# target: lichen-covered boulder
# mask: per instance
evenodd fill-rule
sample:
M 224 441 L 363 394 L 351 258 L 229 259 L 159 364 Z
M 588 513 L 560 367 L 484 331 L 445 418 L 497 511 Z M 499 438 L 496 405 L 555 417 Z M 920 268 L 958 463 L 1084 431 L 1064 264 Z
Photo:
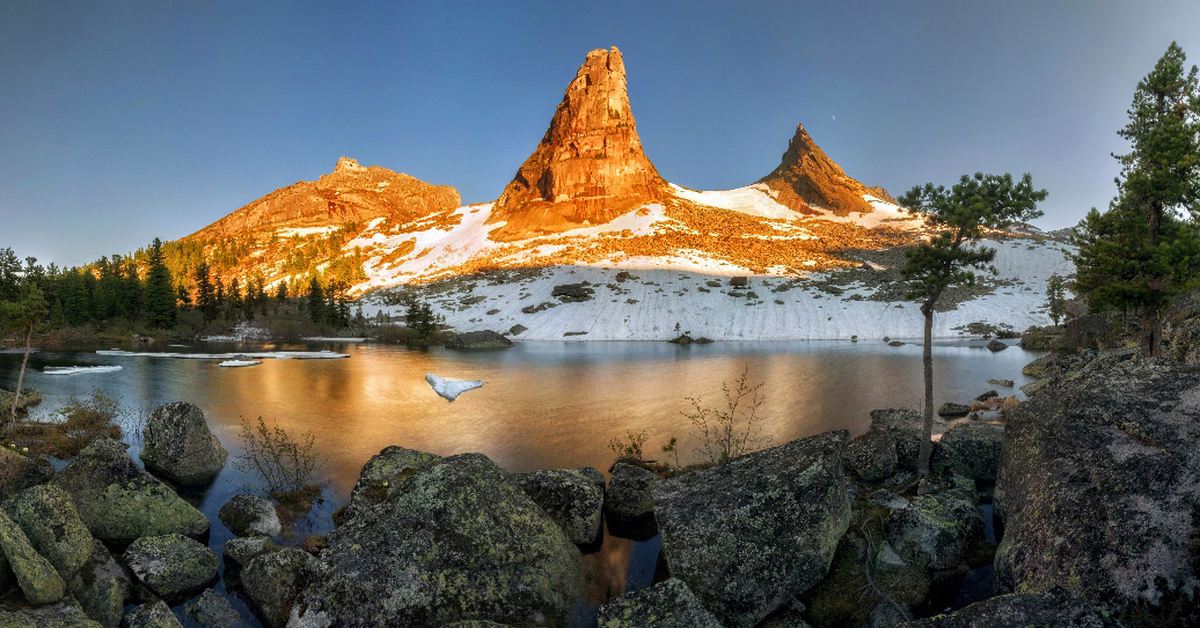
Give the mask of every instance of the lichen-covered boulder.
M 54 472 L 53 468 L 42 459 L 34 460 L 6 447 L 0 447 L 0 500 L 5 500 L 20 491 L 32 486 L 46 483 L 50 480 Z
M 715 616 L 706 609 L 682 581 L 672 578 L 646 589 L 624 594 L 605 603 L 599 609 L 596 628 L 724 628 Z
M 899 624 L 898 628 L 992 628 L 1011 627 L 1034 628 L 1124 628 L 1123 623 L 1089 602 L 1070 596 L 1060 588 L 1046 593 L 1034 594 L 1014 594 L 1002 595 L 972 604 L 955 612 Z
M 999 424 L 979 423 L 964 423 L 954 427 L 943 434 L 931 457 L 931 469 L 934 473 L 945 476 L 958 475 L 977 480 L 995 480 L 998 470 L 1004 435 L 1004 426 Z
M 21 491 L 4 503 L 3 509 L 22 529 L 37 552 L 48 560 L 62 578 L 69 579 L 88 559 L 92 553 L 94 539 L 79 516 L 69 494 L 58 486 L 40 485 Z
M 613 467 L 604 500 L 604 510 L 620 519 L 631 520 L 651 514 L 654 508 L 654 503 L 650 492 L 651 486 L 655 484 L 658 478 L 648 470 L 636 466 L 618 462 Z
M 777 447 L 739 457 L 709 469 L 683 474 L 655 484 L 651 490 L 662 542 L 662 552 L 672 576 L 680 579 L 727 626 L 752 627 L 772 612 L 825 577 L 836 548 L 852 517 L 848 483 L 842 472 L 842 458 L 848 434 L 843 430 L 800 439 Z
M 219 559 L 210 548 L 188 537 L 177 534 L 161 536 L 140 538 L 133 542 L 124 553 L 124 559 L 137 583 L 145 587 L 155 596 L 171 601 L 179 601 L 204 589 L 218 577 Z
M 18 608 L 7 610 L 0 608 L 0 626 L 7 628 L 101 628 L 101 625 L 90 619 L 79 606 L 68 596 L 55 603 L 31 608 Z
M 257 537 L 235 538 L 225 542 L 223 546 L 223 554 L 228 572 L 229 568 L 241 568 L 247 566 L 256 556 L 278 549 L 277 545 L 268 537 Z
M 162 404 L 154 410 L 144 429 L 145 444 L 139 455 L 146 467 L 180 486 L 193 486 L 205 484 L 213 480 L 224 466 L 227 455 L 226 449 L 209 429 L 201 409 L 192 404 L 184 402 Z
M 274 505 L 271 501 L 256 495 L 242 493 L 236 495 L 223 505 L 218 514 L 220 521 L 224 524 L 236 535 L 240 537 L 257 536 L 278 536 L 282 531 L 281 523 Z
M 130 610 L 124 617 L 121 624 L 121 628 L 183 628 L 182 624 L 163 600 L 156 600 L 136 607 Z
M 89 558 L 68 583 L 68 591 L 80 604 L 87 616 L 105 628 L 116 628 L 122 619 L 125 603 L 132 591 L 132 583 L 122 568 L 116 562 L 103 543 L 95 542 Z
M 242 573 L 241 582 L 252 608 L 266 626 L 283 627 L 287 622 L 288 616 L 301 584 L 301 571 L 312 557 L 302 550 L 294 548 L 282 548 L 277 550 L 264 553 L 251 560 Z
M 102 437 L 89 445 L 65 468 L 54 477 L 51 483 L 66 490 L 71 496 L 80 517 L 97 539 L 117 545 L 125 545 L 143 536 L 157 536 L 175 533 L 198 537 L 209 530 L 209 522 L 202 513 L 183 500 L 169 488 L 137 465 L 119 442 Z
M 909 408 L 895 408 L 893 409 L 878 409 L 870 412 L 871 420 L 870 432 L 889 432 L 895 437 L 898 469 L 915 473 L 918 468 L 919 449 L 923 433 L 923 415 Z M 948 428 L 946 421 L 935 414 L 932 418 L 932 435 L 943 434 Z
M 582 546 L 596 543 L 602 531 L 602 523 L 605 483 L 603 475 L 594 468 L 578 469 L 556 469 L 515 474 L 514 478 L 525 493 L 559 524 L 572 542 Z
M 241 616 L 224 597 L 211 589 L 207 589 L 194 600 L 188 603 L 184 612 L 190 617 L 202 628 L 248 628 L 249 624 L 245 622 Z
M 972 498 L 962 491 L 946 490 L 919 496 L 911 500 L 908 506 L 893 510 L 887 520 L 886 531 L 888 541 L 903 558 L 932 571 L 952 569 L 962 564 L 971 541 L 983 535 L 984 529 L 982 518 Z
M 447 349 L 466 350 L 499 349 L 512 347 L 514 343 L 506 337 L 492 330 L 483 330 L 456 334 L 445 340 L 444 345 Z
M 887 430 L 872 430 L 851 440 L 846 447 L 845 462 L 850 471 L 863 481 L 872 482 L 887 478 L 895 474 L 898 462 L 896 440 L 895 435 Z
M 968 415 L 970 411 L 970 407 L 966 405 L 954 402 L 945 402 L 937 409 L 936 414 L 944 418 L 949 418 L 964 417 Z
M 427 468 L 443 458 L 437 455 L 396 446 L 388 446 L 365 463 L 356 482 L 345 510 L 336 521 L 343 519 L 347 520 L 362 515 L 364 510 L 384 505 L 400 486 L 399 482 L 420 470 Z
M 510 475 L 482 454 L 465 454 L 446 458 L 398 479 L 380 506 L 350 518 L 328 535 L 326 547 L 306 574 L 308 583 L 293 608 L 291 626 L 437 625 L 465 619 L 484 619 L 517 625 L 541 616 L 545 622 L 564 623 L 578 596 L 581 584 L 581 556 L 559 526 L 518 487 Z
M 995 558 L 997 591 L 1035 594 L 1057 585 L 1103 608 L 1131 626 L 1149 625 L 1152 617 L 1164 617 L 1163 626 L 1200 626 L 1200 573 L 1196 568 L 1197 508 L 1200 503 L 1200 447 L 1200 373 L 1155 360 L 1145 359 L 1092 370 L 1046 389 L 1010 412 L 995 493 L 996 510 L 1003 518 L 1005 531 Z
M 65 592 L 65 583 L 49 561 L 38 554 L 20 527 L 0 510 L 0 549 L 4 554 L 22 592 L 29 603 L 36 605 L 53 603 L 62 598 Z

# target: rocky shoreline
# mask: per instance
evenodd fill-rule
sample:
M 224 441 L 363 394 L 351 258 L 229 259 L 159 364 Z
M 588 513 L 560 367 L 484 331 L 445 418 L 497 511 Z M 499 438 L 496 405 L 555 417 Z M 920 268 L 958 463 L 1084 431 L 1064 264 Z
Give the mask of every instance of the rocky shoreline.
M 635 465 L 617 463 L 608 482 L 596 469 L 563 469 L 511 474 L 481 454 L 437 455 L 390 446 L 366 463 L 332 533 L 294 546 L 283 546 L 275 505 L 259 496 L 237 495 L 221 509 L 219 519 L 237 536 L 215 552 L 206 545 L 210 522 L 169 487 L 204 483 L 225 465 L 225 450 L 208 429 L 198 408 L 182 402 L 159 407 L 147 427 L 143 469 L 117 441 L 99 438 L 57 473 L 14 451 L 0 450 L 0 593 L 0 624 L 16 626 L 181 626 L 170 606 L 182 604 L 189 620 L 208 628 L 250 625 L 214 587 L 224 560 L 224 584 L 265 626 L 565 626 L 582 589 L 584 552 L 596 551 L 604 524 L 621 536 L 662 541 L 653 586 L 614 597 L 600 607 L 597 622 L 602 628 L 670 626 L 782 627 L 825 626 L 1185 626 L 1200 621 L 1197 546 L 1200 458 L 1193 445 L 1200 433 L 1200 373 L 1124 350 L 1044 357 L 1027 369 L 1042 380 L 1025 403 L 1004 404 L 993 392 L 964 407 L 994 419 L 941 422 L 929 480 L 917 481 L 916 468 L 920 416 L 910 409 L 875 410 L 869 432 L 851 439 L 846 431 L 825 432 L 666 479 Z M 994 596 L 968 605 L 959 595 L 964 579 L 994 574 Z M 985 534 L 990 503 L 996 512 L 999 546 Z

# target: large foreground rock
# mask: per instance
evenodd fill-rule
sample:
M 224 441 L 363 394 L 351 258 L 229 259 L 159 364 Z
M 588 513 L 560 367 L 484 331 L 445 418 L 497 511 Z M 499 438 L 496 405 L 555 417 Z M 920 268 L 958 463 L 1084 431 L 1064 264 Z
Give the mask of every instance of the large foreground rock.
M 381 516 L 382 512 L 371 515 L 365 513 L 378 509 L 385 509 L 389 500 L 395 496 L 401 487 L 401 480 L 427 468 L 443 458 L 437 455 L 396 446 L 390 446 L 383 449 L 364 464 L 342 517 L 347 520 L 363 516 Z
M 728 626 L 750 627 L 825 577 L 836 548 L 851 519 L 851 499 L 841 462 L 848 434 L 837 430 L 740 457 L 706 470 L 683 474 L 656 484 L 652 489 L 656 517 L 662 540 L 662 551 L 672 576 L 681 579 L 702 602 Z
M 6 499 L 26 488 L 47 482 L 53 475 L 54 469 L 48 464 L 44 464 L 4 447 L 0 447 L 0 500 Z
M 1 511 L 0 513 L 0 549 L 4 554 L 22 592 L 29 603 L 38 605 L 56 602 L 63 597 L 65 590 L 65 583 L 48 560 L 37 553 L 20 527 Z
M 54 604 L 29 608 L 22 608 L 9 611 L 0 609 L 0 626 L 7 628 L 105 628 L 90 619 L 74 601 L 67 597 Z
M 931 470 L 935 473 L 946 476 L 959 475 L 976 480 L 996 480 L 1004 434 L 1004 426 L 999 424 L 979 423 L 963 423 L 945 432 L 934 450 L 931 460 Z
M 1109 628 L 1121 628 L 1123 624 L 1092 604 L 1077 598 L 1073 598 L 1060 589 L 1051 593 L 1039 594 L 1016 594 L 1002 595 L 970 605 L 953 613 L 901 624 L 899 628 Z
M 443 459 L 391 481 L 381 503 L 349 518 L 327 538 L 327 545 L 311 569 L 306 569 L 308 584 L 293 608 L 290 625 L 311 627 L 400 625 L 433 626 L 465 619 L 484 619 L 516 625 L 542 618 L 548 623 L 563 624 L 580 593 L 581 554 L 560 529 L 516 484 L 510 475 L 482 454 L 465 454 Z
M 1200 581 L 1196 551 L 1200 490 L 1200 373 L 1179 370 L 1164 363 L 1150 360 L 1094 369 L 1060 385 L 1047 387 L 1009 414 L 996 489 L 997 512 L 1003 516 L 1006 529 L 995 559 L 997 588 L 1000 592 L 1037 593 L 1058 586 L 1109 611 L 1129 625 L 1200 626 Z
M 123 618 L 121 628 L 184 628 L 172 611 L 161 599 L 132 608 Z
M 892 510 L 886 524 L 887 541 L 905 560 L 931 571 L 947 570 L 957 567 L 965 558 L 969 544 L 984 534 L 984 525 L 980 514 L 974 503 L 973 497 L 956 490 L 949 490 L 917 496 L 907 506 Z
M 918 467 L 919 449 L 923 432 L 923 415 L 909 408 L 893 408 L 891 409 L 879 409 L 871 411 L 871 432 L 886 432 L 891 434 L 895 440 L 898 470 L 916 472 Z M 935 413 L 932 417 L 932 435 L 941 434 L 947 431 L 948 423 Z
M 107 549 L 103 543 L 95 542 L 92 553 L 88 560 L 68 583 L 68 590 L 79 603 L 87 615 L 105 628 L 116 628 L 122 619 L 125 603 L 131 592 L 132 584 L 129 578 Z
M 251 560 L 241 576 L 241 583 L 252 607 L 266 626 L 283 627 L 286 623 L 291 606 L 297 595 L 301 584 L 302 570 L 312 557 L 304 551 L 294 548 L 281 548 L 274 551 L 264 553 Z
M 572 542 L 581 545 L 596 543 L 601 532 L 605 485 L 603 474 L 593 468 L 578 469 L 558 469 L 521 473 L 514 476 L 522 490 L 528 495 L 554 520 L 559 524 Z
M 139 455 L 147 468 L 181 486 L 192 486 L 205 484 L 213 480 L 224 466 L 228 452 L 208 427 L 201 409 L 193 404 L 182 402 L 162 404 L 154 410 L 145 428 L 145 444 Z
M 155 537 L 143 537 L 131 544 L 124 554 L 125 561 L 138 582 L 150 590 L 155 596 L 174 602 L 181 601 L 190 595 L 202 590 L 209 584 L 216 580 L 219 567 L 219 560 L 214 552 L 205 545 L 183 535 L 173 534 Z
M 650 588 L 622 595 L 607 602 L 598 609 L 597 628 L 724 628 L 715 616 L 706 609 L 681 580 L 671 578 Z
M 209 523 L 203 514 L 183 500 L 169 488 L 137 465 L 119 442 L 104 438 L 94 441 L 51 481 L 70 493 L 81 518 L 96 538 L 118 545 L 126 545 L 143 536 L 158 536 L 175 533 L 197 537 L 208 531 Z
M 51 563 L 60 576 L 66 579 L 76 573 L 92 554 L 94 539 L 79 516 L 69 494 L 59 487 L 43 485 L 26 489 L 4 503 L 4 510 L 22 529 L 37 552 Z

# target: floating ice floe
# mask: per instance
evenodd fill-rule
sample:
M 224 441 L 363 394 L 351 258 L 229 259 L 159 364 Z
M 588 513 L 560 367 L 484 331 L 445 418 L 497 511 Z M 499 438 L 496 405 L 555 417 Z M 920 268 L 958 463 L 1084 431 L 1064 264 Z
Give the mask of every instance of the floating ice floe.
M 242 352 L 232 353 L 189 353 L 167 352 L 132 352 L 113 349 L 115 350 L 97 350 L 98 355 L 126 357 L 139 357 L 220 360 L 257 359 L 329 359 L 349 358 L 350 354 L 338 353 L 327 350 L 313 351 Z
M 364 337 L 305 337 L 301 339 L 305 341 L 322 342 L 335 342 L 358 343 L 365 342 L 366 338 Z
M 98 366 L 68 366 L 64 367 L 48 366 L 43 368 L 43 374 L 50 375 L 71 375 L 87 373 L 100 373 L 120 371 L 124 367 L 117 365 L 100 365 Z
M 466 380 L 443 378 L 431 373 L 426 373 L 425 378 L 427 382 L 438 395 L 452 402 L 462 393 L 473 389 L 482 387 L 484 383 L 480 380 Z
M 262 364 L 261 360 L 232 359 L 220 362 L 217 366 L 224 367 L 247 367 Z

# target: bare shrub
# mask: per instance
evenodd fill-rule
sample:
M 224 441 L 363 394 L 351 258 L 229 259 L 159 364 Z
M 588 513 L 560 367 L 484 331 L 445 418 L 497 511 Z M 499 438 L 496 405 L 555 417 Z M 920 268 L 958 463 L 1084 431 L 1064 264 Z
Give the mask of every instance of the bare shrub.
M 686 398 L 693 410 L 681 413 L 693 424 L 693 434 L 699 442 L 695 451 L 713 465 L 770 445 L 770 438 L 762 435 L 758 411 L 764 400 L 758 393 L 763 384 L 762 382 L 752 385 L 748 384 L 748 365 L 739 378 L 730 383 L 722 383 L 725 407 L 707 407 L 700 396 Z
M 258 475 L 271 493 L 301 493 L 311 482 L 315 475 L 329 458 L 314 451 L 315 438 L 311 432 L 301 433 L 298 441 L 291 433 L 277 426 L 269 428 L 262 417 L 258 417 L 256 424 L 242 418 L 240 435 L 244 452 L 233 461 L 234 467 L 241 471 Z

